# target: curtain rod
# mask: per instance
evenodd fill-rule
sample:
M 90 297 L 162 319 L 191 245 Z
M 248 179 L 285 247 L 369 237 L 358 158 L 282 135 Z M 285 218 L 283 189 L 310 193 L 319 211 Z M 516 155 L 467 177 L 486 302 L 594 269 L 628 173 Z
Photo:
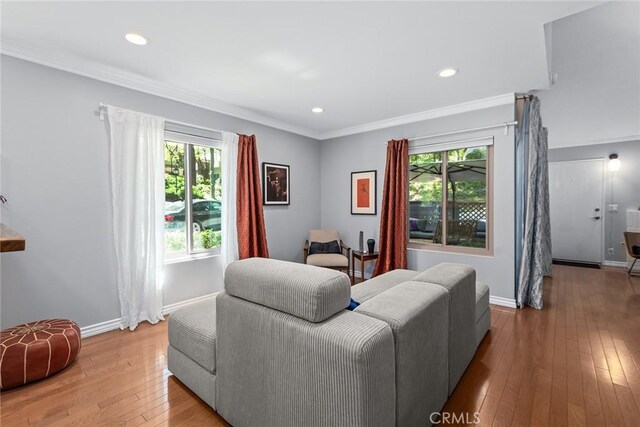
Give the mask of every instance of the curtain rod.
M 504 123 L 475 128 L 456 131 L 444 133 L 430 135 L 410 138 L 407 140 L 414 141 L 433 138 L 453 135 L 457 134 L 466 133 L 503 127 L 504 127 L 504 134 L 508 136 L 508 130 L 510 126 L 514 126 L 518 124 L 518 121 L 505 122 Z
M 215 129 L 184 122 L 179 121 L 175 120 L 165 119 L 165 124 L 167 123 L 171 124 L 184 126 L 203 130 L 207 131 L 216 132 L 222 133 L 223 131 Z M 106 110 L 107 104 L 99 103 L 98 114 L 99 112 L 99 119 L 104 122 L 104 117 Z

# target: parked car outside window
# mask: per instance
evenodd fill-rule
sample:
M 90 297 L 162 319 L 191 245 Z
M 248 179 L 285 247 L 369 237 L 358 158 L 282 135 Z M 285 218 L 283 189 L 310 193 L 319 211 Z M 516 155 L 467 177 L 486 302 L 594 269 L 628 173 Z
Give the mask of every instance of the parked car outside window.
M 205 200 L 196 198 L 193 202 L 193 231 L 198 232 L 208 229 L 218 232 L 221 228 L 221 202 L 215 199 Z M 170 226 L 174 224 L 176 228 L 184 226 L 185 217 L 186 211 L 184 201 L 168 203 L 165 209 L 165 222 Z

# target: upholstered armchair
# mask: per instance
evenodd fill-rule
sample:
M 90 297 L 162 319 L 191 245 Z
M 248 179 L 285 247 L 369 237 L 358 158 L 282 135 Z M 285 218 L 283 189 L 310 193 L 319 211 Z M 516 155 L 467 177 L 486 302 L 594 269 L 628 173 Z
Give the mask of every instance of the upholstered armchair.
M 341 240 L 337 230 L 325 230 L 310 230 L 309 237 L 304 246 L 304 263 L 311 265 L 339 270 L 344 270 L 348 275 L 349 273 L 351 254 L 351 249 Z
M 640 257 L 640 232 L 624 232 L 625 243 L 627 248 L 628 255 L 633 261 L 628 271 L 628 275 L 636 275 L 633 271 L 636 262 Z

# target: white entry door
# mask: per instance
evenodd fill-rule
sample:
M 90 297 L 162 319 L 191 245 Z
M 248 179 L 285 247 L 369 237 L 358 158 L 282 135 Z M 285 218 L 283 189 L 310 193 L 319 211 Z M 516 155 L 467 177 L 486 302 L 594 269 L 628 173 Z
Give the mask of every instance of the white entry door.
M 604 159 L 557 162 L 549 162 L 550 206 L 552 246 L 552 255 L 554 259 L 602 264 L 603 248 L 603 220 L 604 216 L 603 203 Z

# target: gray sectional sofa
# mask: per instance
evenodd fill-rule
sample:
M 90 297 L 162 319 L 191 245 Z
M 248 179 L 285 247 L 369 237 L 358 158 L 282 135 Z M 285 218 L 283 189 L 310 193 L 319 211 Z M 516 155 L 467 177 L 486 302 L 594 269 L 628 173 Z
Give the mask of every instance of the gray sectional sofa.
M 431 414 L 440 410 L 460 379 L 490 325 L 489 286 L 476 282 L 474 269 L 460 264 L 441 264 L 423 272 L 396 270 L 351 287 L 348 276 L 334 270 L 268 259 L 253 258 L 232 263 L 225 272 L 225 291 L 210 300 L 189 306 L 172 314 L 169 319 L 168 367 L 173 374 L 234 426 L 340 426 L 407 426 L 432 424 Z M 361 303 L 353 311 L 347 310 L 351 298 Z

